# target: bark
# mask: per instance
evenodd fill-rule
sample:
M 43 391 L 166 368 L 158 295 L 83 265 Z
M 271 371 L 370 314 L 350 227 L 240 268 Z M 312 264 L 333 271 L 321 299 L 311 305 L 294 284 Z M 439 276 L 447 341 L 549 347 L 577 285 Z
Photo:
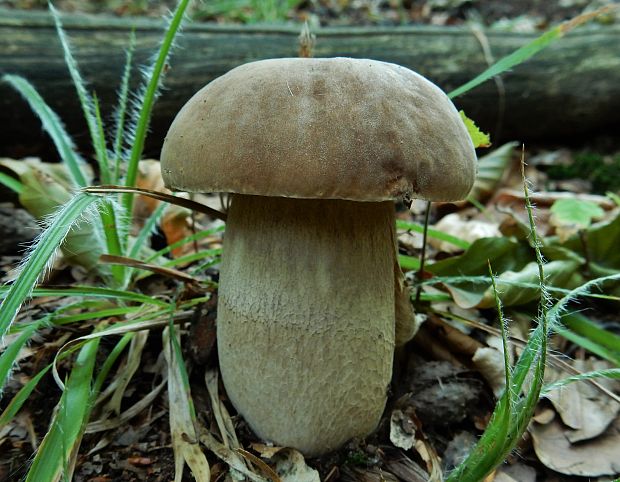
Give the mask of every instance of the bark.
M 311 456 L 334 450 L 352 437 L 364 437 L 376 427 L 384 408 L 392 371 L 395 310 L 394 283 L 394 208 L 392 202 L 370 203 L 324 200 L 302 200 L 234 195 L 228 219 L 219 289 L 217 337 L 221 373 L 228 395 L 233 404 L 259 436 L 278 445 L 291 446 Z
M 494 141 L 509 138 L 527 142 L 569 136 L 573 140 L 586 138 L 604 130 L 611 132 L 620 126 L 620 26 L 608 26 L 600 28 L 579 28 L 527 62 L 502 75 L 504 92 L 500 93 L 493 80 L 456 99 L 456 105 L 494 135 L 501 126 L 501 133 Z M 163 137 L 175 114 L 193 93 L 212 79 L 245 62 L 266 58 L 297 56 L 298 27 L 221 26 L 189 24 L 170 63 L 167 86 L 154 112 L 148 154 L 158 156 Z M 488 66 L 480 41 L 467 27 L 448 28 L 409 26 L 394 28 L 326 28 L 317 32 L 316 56 L 345 56 L 370 58 L 394 62 L 415 70 L 449 91 L 468 81 Z M 87 134 L 52 23 L 47 13 L 0 10 L 0 72 L 18 74 L 29 78 L 64 120 L 80 145 L 88 146 Z M 161 35 L 161 22 L 147 19 L 126 19 L 65 15 L 63 19 L 79 64 L 104 107 L 104 113 L 110 118 L 124 62 L 124 51 L 131 27 L 135 24 L 137 39 L 136 61 L 144 64 L 156 47 Z M 6 86 L 0 86 L 0 149 L 6 153 L 33 153 L 50 143 L 26 104 Z M 483 36 L 496 60 L 534 39 L 537 35 L 486 31 Z

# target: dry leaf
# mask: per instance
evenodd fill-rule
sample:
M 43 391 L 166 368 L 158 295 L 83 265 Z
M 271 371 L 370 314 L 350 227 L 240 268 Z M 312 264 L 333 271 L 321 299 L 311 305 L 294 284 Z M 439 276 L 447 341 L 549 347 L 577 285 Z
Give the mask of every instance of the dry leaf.
M 390 421 L 390 440 L 395 446 L 405 450 L 411 449 L 414 445 L 416 440 L 415 425 L 411 418 L 409 417 L 400 410 L 393 410 Z
M 425 482 L 429 480 L 429 475 L 416 463 L 403 454 L 398 454 L 400 455 L 397 459 L 384 461 L 387 469 L 401 480 L 411 482 Z
M 556 413 L 554 409 L 550 407 L 541 405 L 543 404 L 538 404 L 535 411 L 535 415 L 531 418 L 540 424 L 548 424 L 556 418 Z
M 439 482 L 443 482 L 443 476 L 441 464 L 441 461 L 433 446 L 424 439 L 420 439 L 415 441 L 414 447 L 417 452 L 425 463 L 430 476 L 429 480 Z
M 475 366 L 485 379 L 492 389 L 495 396 L 499 397 L 505 389 L 505 373 L 503 353 L 496 349 L 491 347 L 478 348 L 472 358 Z
M 478 439 L 476 435 L 466 431 L 460 431 L 454 435 L 454 437 L 448 443 L 443 455 L 443 468 L 447 471 L 451 470 L 464 461 L 471 451 L 477 442 Z
M 380 468 L 368 468 L 348 467 L 344 465 L 341 470 L 342 474 L 340 480 L 343 482 L 398 482 L 401 480 L 389 472 Z
M 282 482 L 320 482 L 319 474 L 316 470 L 311 468 L 306 465 L 305 460 L 302 454 L 295 449 L 285 448 L 274 455 L 273 459 L 275 462 L 275 470 L 279 476 Z
M 205 482 L 210 481 L 210 466 L 198 443 L 198 437 L 195 430 L 191 414 L 189 409 L 190 405 L 189 395 L 185 388 L 183 378 L 178 365 L 184 361 L 178 359 L 171 343 L 169 330 L 167 327 L 162 334 L 162 338 L 168 371 L 168 395 L 170 411 L 170 425 L 175 464 L 175 482 L 181 482 L 183 475 L 184 466 L 187 462 L 196 481 Z
M 165 210 L 160 222 L 161 228 L 166 238 L 168 245 L 172 244 L 192 234 L 188 219 L 191 214 L 191 210 L 175 205 L 169 205 Z M 149 159 L 140 161 L 136 183 L 137 188 L 159 191 L 170 194 L 173 192 L 165 188 L 159 161 Z M 135 228 L 140 228 L 148 218 L 162 202 L 149 196 L 137 195 L 134 201 L 134 214 L 137 221 Z M 192 247 L 191 243 L 171 251 L 174 258 L 186 254 Z
M 577 382 L 565 386 L 546 395 L 558 412 L 564 424 L 572 429 L 565 434 L 570 443 L 591 439 L 603 433 L 620 412 L 620 405 L 587 382 Z M 581 360 L 576 360 L 571 363 L 576 369 L 582 372 L 611 368 L 610 364 L 602 360 L 591 359 L 585 361 Z M 552 382 L 567 376 L 565 372 L 559 372 L 550 367 L 546 371 L 545 382 Z M 618 381 L 600 378 L 597 382 L 612 391 L 620 385 Z
M 262 458 L 270 459 L 276 455 L 280 451 L 285 448 L 280 446 L 275 446 L 262 443 L 252 443 L 251 445 L 252 449 L 258 453 Z
M 435 229 L 467 241 L 472 242 L 478 239 L 492 237 L 502 237 L 498 225 L 483 221 L 477 220 L 465 220 L 457 213 L 453 213 L 445 216 L 434 226 Z M 443 252 L 452 253 L 462 251 L 462 249 L 452 244 L 429 236 L 428 243 L 436 249 Z
M 492 482 L 536 482 L 536 478 L 537 476 L 536 471 L 533 467 L 520 463 L 514 463 L 516 464 L 503 466 L 498 469 Z
M 620 416 L 606 431 L 603 435 L 586 443 L 573 444 L 567 437 L 569 429 L 557 419 L 547 425 L 541 425 L 535 422 L 530 425 L 529 430 L 533 439 L 535 452 L 542 463 L 549 468 L 566 475 L 571 475 L 595 477 L 605 475 L 617 476 L 620 472 Z
M 190 221 L 191 211 L 180 206 L 174 205 L 169 205 L 165 210 L 160 221 L 160 224 L 168 245 L 171 245 L 193 234 Z M 173 249 L 171 253 L 174 258 L 180 257 L 193 251 L 194 247 L 192 243 L 188 243 Z
M 138 170 L 138 174 L 136 180 L 136 188 L 146 189 L 170 193 L 172 192 L 165 188 L 163 179 L 161 174 L 160 161 L 149 159 L 139 161 Z M 148 218 L 155 210 L 161 201 L 142 195 L 134 196 L 134 214 L 137 219 L 142 221 Z

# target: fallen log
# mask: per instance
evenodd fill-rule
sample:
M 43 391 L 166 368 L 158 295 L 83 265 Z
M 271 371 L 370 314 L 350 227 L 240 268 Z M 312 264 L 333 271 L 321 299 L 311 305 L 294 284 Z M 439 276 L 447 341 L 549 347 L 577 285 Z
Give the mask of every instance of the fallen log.
M 620 26 L 582 26 L 530 60 L 502 75 L 503 89 L 492 80 L 455 99 L 455 103 L 485 129 L 496 135 L 494 140 L 515 139 L 523 142 L 583 139 L 603 131 L 617 132 L 620 125 Z M 471 29 L 463 27 L 404 26 L 400 27 L 328 28 L 318 30 L 315 57 L 344 56 L 373 58 L 401 64 L 419 72 L 449 91 L 468 81 L 489 66 L 481 45 L 486 42 L 495 60 L 506 55 L 535 38 L 535 34 L 488 31 L 475 35 Z M 157 156 L 165 132 L 176 112 L 193 93 L 206 83 L 242 63 L 265 58 L 297 56 L 299 28 L 287 26 L 227 26 L 193 23 L 186 26 L 171 60 L 163 92 L 154 112 L 147 153 Z M 28 78 L 63 120 L 79 145 L 88 148 L 88 136 L 51 18 L 47 12 L 0 10 L 0 73 L 14 73 Z M 107 118 L 111 119 L 131 28 L 135 29 L 137 40 L 135 58 L 137 64 L 144 64 L 155 50 L 161 37 L 163 22 L 141 18 L 132 19 L 63 14 L 63 23 L 74 47 L 73 51 L 90 89 L 95 91 Z M 0 86 L 0 155 L 34 154 L 49 142 L 26 103 L 6 85 Z M 137 66 L 133 78 L 136 86 L 139 75 Z

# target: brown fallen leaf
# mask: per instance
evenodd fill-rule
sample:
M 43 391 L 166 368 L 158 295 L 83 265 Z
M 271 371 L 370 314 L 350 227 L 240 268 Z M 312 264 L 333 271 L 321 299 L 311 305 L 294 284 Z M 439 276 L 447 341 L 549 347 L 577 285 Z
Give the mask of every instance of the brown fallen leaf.
M 387 469 L 401 480 L 413 482 L 425 482 L 429 480 L 429 476 L 420 466 L 405 455 L 401 453 L 399 457 L 395 459 L 386 461 L 386 465 Z
M 477 350 L 472 358 L 475 366 L 485 379 L 492 389 L 495 396 L 500 397 L 505 387 L 505 373 L 503 352 L 493 347 L 482 347 Z
M 572 429 L 565 433 L 568 440 L 573 443 L 594 438 L 603 433 L 620 412 L 620 404 L 603 394 L 590 384 L 584 383 L 572 383 L 550 393 L 545 396 L 552 404 L 561 417 L 563 423 Z M 573 367 L 582 372 L 611 368 L 610 364 L 604 361 L 591 358 L 587 360 L 575 360 L 571 363 Z M 566 377 L 566 374 L 551 367 L 546 370 L 545 381 L 550 382 Z M 601 378 L 598 382 L 613 392 L 617 390 L 620 385 L 616 380 L 605 379 Z
M 400 410 L 393 410 L 390 420 L 390 441 L 397 447 L 405 450 L 409 450 L 414 446 L 416 439 L 415 423 L 404 413 Z
M 129 457 L 127 460 L 128 463 L 134 466 L 142 467 L 146 466 L 150 466 L 153 462 L 151 458 L 147 457 L 139 456 L 135 456 L 137 457 Z
M 319 474 L 316 470 L 311 468 L 306 465 L 303 455 L 295 449 L 286 448 L 275 454 L 272 460 L 275 462 L 275 469 L 282 482 L 320 482 Z
M 194 234 L 191 221 L 191 211 L 183 207 L 173 205 L 169 205 L 165 210 L 160 222 L 161 228 L 166 238 L 167 245 L 171 245 L 185 238 Z M 183 245 L 173 249 L 171 253 L 174 258 L 180 257 L 193 251 L 195 246 L 191 243 L 187 243 Z
M 164 192 L 169 194 L 172 192 L 165 188 L 164 182 L 161 173 L 160 165 L 159 161 L 151 159 L 140 160 L 138 167 L 138 173 L 136 181 L 136 188 L 146 189 Z M 142 222 L 148 218 L 155 210 L 160 203 L 160 201 L 144 195 L 138 195 L 134 197 L 134 214 L 136 218 Z
M 527 465 L 520 463 L 502 466 L 497 470 L 493 479 L 493 482 L 535 482 L 537 474 L 535 469 Z
M 438 230 L 457 237 L 466 241 L 472 242 L 478 239 L 490 237 L 501 237 L 498 224 L 494 224 L 489 222 L 473 219 L 469 220 L 464 219 L 457 213 L 452 213 L 443 217 L 434 227 Z M 440 251 L 451 253 L 462 251 L 463 250 L 454 244 L 431 237 L 427 240 L 431 246 Z
M 573 443 L 568 439 L 567 434 L 571 429 L 562 424 L 559 420 L 555 419 L 550 423 L 543 425 L 534 422 L 530 424 L 529 428 L 534 444 L 534 449 L 539 459 L 546 467 L 566 475 L 573 475 L 585 477 L 596 477 L 605 475 L 614 476 L 620 475 L 620 417 L 618 417 L 605 433 L 600 436 L 585 443 Z

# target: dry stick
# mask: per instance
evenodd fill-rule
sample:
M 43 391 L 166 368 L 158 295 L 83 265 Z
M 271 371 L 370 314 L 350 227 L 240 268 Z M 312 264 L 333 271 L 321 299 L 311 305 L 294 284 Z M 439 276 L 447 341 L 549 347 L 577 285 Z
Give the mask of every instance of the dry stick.
M 420 266 L 418 271 L 416 277 L 419 283 L 416 292 L 415 303 L 418 304 L 420 300 L 422 285 L 420 284 L 423 279 L 427 239 L 428 228 L 430 212 L 431 203 L 432 202 L 428 201 L 426 207 L 425 220 L 424 224 L 423 237 L 423 241 L 422 250 L 420 256 Z
M 206 214 L 221 220 L 226 221 L 226 214 L 198 202 L 161 192 L 152 190 L 119 186 L 111 185 L 104 185 L 84 188 L 80 191 L 92 194 L 128 193 L 138 194 L 162 201 L 168 202 L 188 209 Z
M 199 284 L 204 283 L 199 279 L 191 276 L 181 271 L 152 264 L 142 262 L 133 258 L 113 255 L 102 254 L 99 259 L 102 263 L 120 265 L 143 269 L 149 271 L 184 282 Z
M 191 220 L 191 224 L 190 228 L 192 235 L 196 235 L 197 231 L 196 228 L 196 224 L 195 211 L 193 210 L 192 209 L 190 218 Z M 199 253 L 198 239 L 195 238 L 193 241 L 193 245 L 194 253 Z M 190 198 L 193 202 L 194 198 L 194 194 L 192 192 L 190 195 Z
M 298 38 L 299 43 L 299 47 L 298 56 L 304 58 L 312 58 L 314 53 L 314 47 L 316 42 L 316 38 L 315 34 L 311 33 L 309 26 L 307 21 L 305 21 L 300 34 Z M 289 89 L 290 92 L 290 86 Z

